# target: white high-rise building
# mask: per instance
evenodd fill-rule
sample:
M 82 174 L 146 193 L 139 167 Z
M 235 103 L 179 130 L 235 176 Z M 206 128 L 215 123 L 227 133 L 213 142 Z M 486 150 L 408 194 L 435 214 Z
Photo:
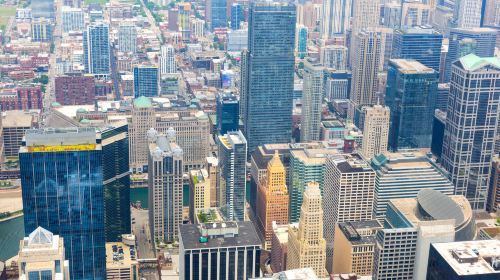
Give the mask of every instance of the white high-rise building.
M 342 71 L 346 70 L 347 66 L 348 55 L 348 48 L 344 46 L 336 45 L 329 45 L 321 47 L 320 62 L 325 68 L 329 68 L 334 69 L 338 71 Z
M 375 173 L 371 168 L 366 161 L 361 158 L 358 154 L 351 154 L 342 156 L 331 156 L 327 158 L 325 173 L 323 197 L 323 209 L 328 209 L 325 213 L 323 226 L 325 239 L 327 244 L 326 249 L 327 260 L 326 265 L 327 270 L 332 274 L 333 258 L 334 236 L 335 226 L 337 222 L 359 221 L 372 220 L 372 214 L 374 195 L 375 177 Z
M 323 0 L 323 5 L 321 21 L 321 35 L 323 39 L 326 39 L 341 35 L 345 35 L 350 26 L 350 22 L 352 5 L 352 0 Z
M 308 60 L 304 61 L 304 79 L 302 103 L 301 132 L 301 136 L 300 138 L 301 142 L 320 141 L 320 136 L 321 122 L 322 104 L 324 85 L 324 67 L 320 64 L 316 64 Z
M 61 15 L 62 13 L 62 22 L 63 32 L 66 33 L 72 31 L 81 31 L 83 30 L 85 26 L 84 21 L 84 13 L 82 9 L 78 8 L 74 8 L 66 6 L 64 6 L 63 5 Z
M 173 74 L 177 73 L 177 66 L 175 56 L 175 50 L 173 46 L 171 45 L 165 45 L 161 47 L 160 62 L 160 71 L 161 75 L 169 74 Z
M 476 28 L 480 27 L 481 22 L 481 18 L 482 0 L 459 0 L 456 4 L 456 11 L 457 27 L 460 28 Z
M 137 30 L 135 24 L 127 23 L 123 23 L 125 24 L 120 24 L 118 31 L 118 47 L 120 52 L 129 53 L 129 52 L 134 53 L 136 52 L 137 40 Z
M 374 156 L 387 151 L 388 143 L 389 125 L 390 115 L 390 111 L 389 107 L 380 105 L 374 105 L 373 107 L 364 107 L 365 117 L 363 135 L 362 153 L 365 158 L 368 159 L 372 158 Z
M 380 18 L 380 0 L 357 0 L 353 1 L 352 14 L 353 15 L 352 22 L 352 34 L 354 35 L 358 33 L 362 30 L 368 28 L 375 28 L 379 26 Z

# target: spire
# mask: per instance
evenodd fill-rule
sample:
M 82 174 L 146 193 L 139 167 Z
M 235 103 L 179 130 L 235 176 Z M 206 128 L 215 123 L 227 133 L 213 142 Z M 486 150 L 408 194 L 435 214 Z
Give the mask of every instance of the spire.
M 281 160 L 279 155 L 278 150 L 275 150 L 275 152 L 272 159 L 269 161 L 268 166 L 271 167 L 284 167 Z

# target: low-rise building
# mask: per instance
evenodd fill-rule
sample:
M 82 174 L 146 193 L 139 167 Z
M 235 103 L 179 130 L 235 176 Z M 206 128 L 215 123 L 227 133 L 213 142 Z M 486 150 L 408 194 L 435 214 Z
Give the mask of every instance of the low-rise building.
M 118 280 L 131 280 L 138 279 L 138 266 L 136 250 L 134 245 L 127 245 L 128 242 L 107 242 L 106 245 L 106 279 L 111 280 L 111 279 Z

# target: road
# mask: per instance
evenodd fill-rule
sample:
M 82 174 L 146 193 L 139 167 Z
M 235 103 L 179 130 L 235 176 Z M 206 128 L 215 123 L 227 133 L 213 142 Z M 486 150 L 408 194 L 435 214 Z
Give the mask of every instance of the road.
M 144 0 L 141 0 L 142 7 L 147 17 L 149 23 L 152 29 L 157 36 L 160 42 L 160 44 L 163 44 L 163 40 L 161 34 L 162 34 L 160 29 L 154 18 L 151 13 L 151 12 L 146 6 L 144 2 Z
M 148 218 L 148 211 L 143 209 L 139 210 L 139 209 L 132 208 L 131 217 L 132 215 L 132 230 L 136 238 L 136 242 L 138 254 L 138 259 L 148 259 L 155 258 L 155 253 L 150 242 L 151 238 L 150 237 L 150 232 Z

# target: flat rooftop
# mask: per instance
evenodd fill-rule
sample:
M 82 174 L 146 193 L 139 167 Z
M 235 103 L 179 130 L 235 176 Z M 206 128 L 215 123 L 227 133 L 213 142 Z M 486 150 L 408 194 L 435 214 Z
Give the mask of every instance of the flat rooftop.
M 500 266 L 495 270 L 492 265 L 492 260 L 496 258 L 500 258 L 500 240 L 477 240 L 475 241 L 452 242 L 448 243 L 433 243 L 432 245 L 436 250 L 458 275 L 496 274 L 498 274 L 500 280 Z
M 6 111 L 1 113 L 2 119 L 2 126 L 6 128 L 23 127 L 31 127 L 33 122 L 37 120 L 41 110 L 31 110 L 27 111 L 19 110 L 13 110 L 11 111 Z
M 131 265 L 136 263 L 136 257 L 137 257 L 135 249 L 121 242 L 108 242 L 105 244 L 106 252 L 106 269 L 126 268 L 130 268 Z
M 398 70 L 405 74 L 430 74 L 435 73 L 435 70 L 426 66 L 419 62 L 415 60 L 409 59 L 391 59 L 390 62 L 398 67 Z
M 369 165 L 359 154 L 348 154 L 344 155 L 336 156 L 333 160 L 338 169 L 343 173 L 371 172 L 373 172 L 372 168 Z

